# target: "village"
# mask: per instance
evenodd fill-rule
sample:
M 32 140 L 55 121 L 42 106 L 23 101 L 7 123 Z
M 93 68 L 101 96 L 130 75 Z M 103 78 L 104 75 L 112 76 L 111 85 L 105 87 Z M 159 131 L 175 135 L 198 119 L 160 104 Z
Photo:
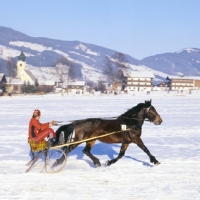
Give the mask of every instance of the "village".
M 187 91 L 191 94 L 193 90 L 200 90 L 200 76 L 184 76 L 182 73 L 178 76 L 172 76 L 170 75 L 166 77 L 166 80 L 157 82 L 156 85 L 154 82 L 155 76 L 152 71 L 142 71 L 138 70 L 132 71 L 123 71 L 123 79 L 114 81 L 110 84 L 104 80 L 100 82 L 95 85 L 85 80 L 66 80 L 62 77 L 64 73 L 61 68 L 61 74 L 62 78 L 56 77 L 57 76 L 52 77 L 48 80 L 38 80 L 38 77 L 33 75 L 31 71 L 26 68 L 26 57 L 22 50 L 21 53 L 18 57 L 16 77 L 9 77 L 4 73 L 0 73 L 0 96 L 7 96 L 25 94 L 35 94 L 58 93 L 64 93 L 74 95 L 85 95 L 97 93 L 102 94 L 114 94 L 116 95 L 122 93 L 129 94 L 133 94 L 139 92 L 144 92 L 149 95 L 151 91 L 167 91 L 168 93 L 171 91 L 175 91 L 178 93 L 183 93 L 183 91 Z M 60 67 L 62 68 L 62 64 Z

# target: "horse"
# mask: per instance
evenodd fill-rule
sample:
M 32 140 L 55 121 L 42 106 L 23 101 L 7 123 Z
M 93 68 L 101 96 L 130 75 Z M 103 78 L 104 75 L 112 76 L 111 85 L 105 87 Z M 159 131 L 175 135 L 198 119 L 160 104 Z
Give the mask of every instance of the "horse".
M 84 149 L 83 148 L 83 153 L 87 155 L 93 162 L 96 167 L 100 167 L 101 164 L 98 158 L 91 154 L 91 150 L 95 144 L 96 140 L 106 143 L 110 144 L 117 143 L 121 143 L 121 148 L 118 156 L 115 158 L 107 161 L 106 164 L 108 166 L 117 162 L 121 158 L 125 155 L 125 152 L 128 147 L 130 143 L 134 143 L 144 151 L 150 158 L 150 162 L 156 165 L 161 164 L 150 152 L 143 142 L 141 138 L 142 130 L 142 126 L 145 120 L 151 122 L 152 122 L 156 125 L 160 125 L 162 122 L 162 118 L 157 112 L 155 108 L 151 105 L 152 101 L 146 101 L 144 103 L 140 103 L 136 106 L 128 110 L 124 113 L 115 118 L 111 119 L 97 118 L 89 118 L 81 120 L 75 120 L 68 124 L 60 126 L 56 132 L 56 144 L 58 144 L 60 134 L 64 132 L 64 139 L 66 144 L 72 132 L 74 132 L 74 141 L 81 141 L 77 144 L 74 144 L 67 146 L 62 147 L 66 155 L 82 143 L 81 140 L 92 138 L 90 141 L 86 141 L 86 145 Z M 64 156 L 60 157 L 62 158 L 57 159 L 55 165 L 61 164 L 64 160 Z M 125 126 L 124 131 L 120 128 Z M 100 137 L 105 134 L 108 136 Z M 115 134 L 108 134 L 114 132 Z

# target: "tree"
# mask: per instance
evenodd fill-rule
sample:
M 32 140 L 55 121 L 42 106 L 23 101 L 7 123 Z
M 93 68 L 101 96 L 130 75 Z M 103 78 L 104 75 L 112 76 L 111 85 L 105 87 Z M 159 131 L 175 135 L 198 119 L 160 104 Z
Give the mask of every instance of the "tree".
M 88 92 L 92 92 L 93 89 L 95 89 L 95 83 L 92 81 L 87 81 Z
M 17 73 L 17 67 L 16 62 L 12 57 L 8 57 L 7 59 L 6 68 L 6 73 L 9 78 L 8 83 L 9 84 L 11 83 L 12 79 L 16 77 Z
M 0 61 L 0 73 L 4 73 L 3 66 L 3 65 Z
M 69 67 L 66 65 L 64 65 L 60 63 L 58 63 L 55 68 L 56 72 L 55 76 L 56 74 L 56 76 L 62 84 L 62 89 L 64 85 L 64 81 L 65 82 L 67 81 L 68 83 L 69 74 L 68 76 L 69 71 Z
M 104 59 L 104 64 L 105 68 L 104 72 L 107 76 L 108 83 L 111 84 L 112 84 L 113 90 L 115 90 L 115 86 L 114 86 L 118 81 L 123 82 L 124 77 L 123 74 L 123 69 L 126 68 L 125 62 L 126 64 L 128 61 L 126 57 L 123 53 L 117 52 L 115 52 L 111 57 L 107 56 Z
M 77 77 L 77 72 L 78 74 L 76 66 L 74 62 L 72 62 L 69 67 L 69 77 L 72 79 L 76 79 Z
M 104 72 L 107 76 L 108 83 L 111 84 L 115 82 L 116 78 L 116 71 L 113 65 L 113 63 L 110 58 L 111 57 L 106 56 L 104 59 L 104 64 L 105 68 Z
M 39 90 L 37 86 L 36 87 L 36 83 L 35 85 L 30 85 L 30 82 L 27 83 L 27 85 L 25 81 L 24 84 L 21 88 L 23 93 L 28 93 L 26 94 L 33 93 L 37 93 Z
M 122 80 L 123 78 L 123 73 L 122 69 L 126 68 L 125 63 L 128 63 L 128 61 L 126 57 L 123 53 L 119 52 L 115 52 L 113 56 L 112 56 L 115 61 L 116 71 L 116 77 L 118 80 Z
M 123 62 L 124 63 L 127 63 L 128 61 L 126 57 L 123 53 L 119 52 L 115 52 L 112 57 L 116 60 L 116 65 L 120 66 L 124 66 Z
M 103 82 L 104 81 L 99 80 L 101 81 L 98 81 L 98 85 L 97 86 L 99 91 L 103 91 L 102 92 L 106 90 L 106 88 Z
M 79 65 L 74 62 L 67 59 L 66 57 L 62 56 L 58 58 L 52 65 L 54 67 L 56 67 L 57 64 L 61 64 L 69 67 L 68 75 L 69 77 L 67 78 L 73 79 L 71 80 L 77 79 L 82 77 L 82 74 L 80 69 L 81 67 L 80 63 Z

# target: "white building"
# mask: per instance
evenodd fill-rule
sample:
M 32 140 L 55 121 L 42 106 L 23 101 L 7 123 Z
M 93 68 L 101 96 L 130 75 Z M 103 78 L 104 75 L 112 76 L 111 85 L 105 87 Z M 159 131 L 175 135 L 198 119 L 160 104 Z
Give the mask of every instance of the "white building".
M 200 89 L 200 76 L 168 76 L 167 79 L 169 80 L 170 90 L 195 90 Z
M 124 91 L 126 91 L 128 93 L 132 93 L 138 91 L 151 91 L 153 88 L 153 78 L 155 78 L 154 74 L 150 71 L 128 71 L 123 73 L 125 78 L 125 82 L 126 82 Z
M 67 88 L 67 92 L 74 94 L 84 94 L 82 93 L 86 92 L 85 81 L 75 81 L 77 82 L 73 82 L 69 83 L 69 84 Z

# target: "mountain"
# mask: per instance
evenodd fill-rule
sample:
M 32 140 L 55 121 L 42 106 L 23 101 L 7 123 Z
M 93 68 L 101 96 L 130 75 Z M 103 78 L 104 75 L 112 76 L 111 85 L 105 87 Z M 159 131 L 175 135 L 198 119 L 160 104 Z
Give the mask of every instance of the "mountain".
M 31 37 L 10 28 L 0 27 L 0 58 L 4 63 L 8 56 L 16 58 L 20 55 L 22 49 L 26 56 L 26 63 L 32 66 L 39 67 L 51 67 L 52 65 L 61 55 L 66 57 L 77 64 L 81 65 L 82 71 L 83 76 L 87 76 L 90 80 L 91 78 L 98 79 L 102 74 L 103 69 L 104 71 L 103 63 L 105 56 L 109 56 L 113 55 L 116 51 L 106 48 L 99 46 L 78 41 L 64 41 L 45 38 L 39 37 Z M 139 60 L 135 59 L 128 55 L 126 57 L 130 63 L 135 65 L 139 65 Z
M 32 37 L 12 29 L 0 26 L 0 62 L 5 66 L 7 57 L 10 56 L 16 59 L 20 54 L 22 49 L 26 56 L 26 62 L 29 69 L 37 71 L 37 73 L 47 72 L 52 65 L 61 55 L 66 57 L 77 64 L 81 70 L 83 77 L 93 81 L 96 81 L 100 79 L 106 79 L 102 72 L 106 69 L 103 64 L 105 56 L 111 56 L 117 51 L 96 45 L 86 43 L 79 41 L 65 41 L 39 37 Z M 200 75 L 200 50 L 196 48 L 189 48 L 173 53 L 166 53 L 148 57 L 141 60 L 138 60 L 126 54 L 125 55 L 129 63 L 126 63 L 126 69 L 133 70 L 150 70 L 155 74 L 156 78 L 165 79 L 169 75 L 176 75 L 181 72 L 185 75 Z
M 141 60 L 141 63 L 155 70 L 161 71 L 168 74 L 172 75 L 176 75 L 180 73 L 184 75 L 191 76 L 200 76 L 200 49 L 196 48 L 186 48 L 181 50 L 174 53 L 168 53 L 160 54 L 148 57 Z

